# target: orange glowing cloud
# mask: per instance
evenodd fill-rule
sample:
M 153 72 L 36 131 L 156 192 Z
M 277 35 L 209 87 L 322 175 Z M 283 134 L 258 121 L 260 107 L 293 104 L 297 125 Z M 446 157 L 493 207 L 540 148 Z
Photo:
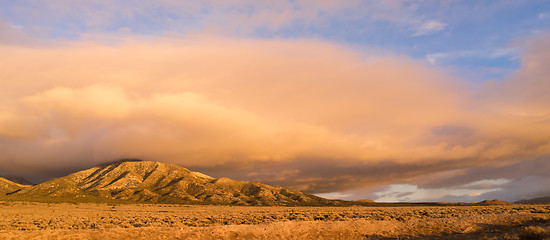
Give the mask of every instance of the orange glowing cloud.
M 90 43 L 72 43 L 50 48 L 1 47 L 0 96 L 0 166 L 7 171 L 22 172 L 31 166 L 46 176 L 55 167 L 80 168 L 121 157 L 135 157 L 175 163 L 203 170 L 211 174 L 223 173 L 237 178 L 258 180 L 313 192 L 324 192 L 386 184 L 427 174 L 468 167 L 511 164 L 550 153 L 550 127 L 548 113 L 542 112 L 547 97 L 539 93 L 547 83 L 544 68 L 536 66 L 550 55 L 543 41 L 532 45 L 545 51 L 528 52 L 525 58 L 529 62 L 517 74 L 501 83 L 495 82 L 476 92 L 474 87 L 414 60 L 398 56 L 381 56 L 359 53 L 336 44 L 314 40 L 260 40 L 224 38 L 209 36 L 179 36 L 153 39 L 128 39 L 109 45 Z M 512 89 L 520 89 L 524 97 L 512 103 L 504 94 L 511 94 Z M 524 109 L 531 114 L 509 115 L 512 110 Z M 541 98 L 535 102 L 529 93 Z

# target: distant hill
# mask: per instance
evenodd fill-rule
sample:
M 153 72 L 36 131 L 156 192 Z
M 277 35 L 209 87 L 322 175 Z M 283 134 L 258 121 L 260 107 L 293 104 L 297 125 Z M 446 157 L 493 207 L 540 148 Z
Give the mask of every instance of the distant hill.
M 9 180 L 3 177 L 0 177 L 0 194 L 5 194 L 12 193 L 21 189 L 28 187 L 28 185 L 19 184 Z
M 335 205 L 342 201 L 325 199 L 320 197 L 283 188 L 254 182 L 238 181 L 226 178 L 214 178 L 176 165 L 157 162 L 134 160 L 124 160 L 101 165 L 33 186 L 27 187 L 21 187 L 21 190 L 8 195 L 13 198 L 36 199 L 50 198 L 79 200 L 86 201 L 121 200 L 134 202 L 165 203 L 206 204 L 241 205 Z M 8 191 L 17 188 L 14 186 L 7 186 Z
M 478 205 L 505 205 L 514 204 L 506 201 L 502 201 L 497 199 L 492 199 L 494 200 L 486 200 L 479 202 L 473 204 Z
M 528 204 L 550 204 L 550 196 L 545 196 L 543 197 L 539 197 L 530 199 L 526 199 L 518 201 L 515 203 Z

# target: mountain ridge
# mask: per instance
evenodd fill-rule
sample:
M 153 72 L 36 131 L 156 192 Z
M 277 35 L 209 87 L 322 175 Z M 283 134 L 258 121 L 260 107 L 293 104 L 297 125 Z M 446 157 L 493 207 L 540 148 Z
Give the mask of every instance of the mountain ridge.
M 126 159 L 103 164 L 58 178 L 53 179 L 33 186 L 22 187 L 18 190 L 13 190 L 14 186 L 10 185 L 6 195 L 16 198 L 49 198 L 86 200 L 90 201 L 115 200 L 136 202 L 157 203 L 207 204 L 232 205 L 335 205 L 342 201 L 336 200 L 330 200 L 276 186 L 247 181 L 238 181 L 227 178 L 216 178 L 197 172 L 191 171 L 178 165 L 134 159 Z
M 21 184 L 12 180 L 23 179 L 22 183 L 30 183 L 22 178 L 7 178 L 0 176 L 0 200 L 55 202 L 107 202 L 130 203 L 174 203 L 178 204 L 213 205 L 296 206 L 341 206 L 364 205 L 395 205 L 395 203 L 381 203 L 366 199 L 354 201 L 332 200 L 280 187 L 249 181 L 239 181 L 227 178 L 215 178 L 199 172 L 194 172 L 180 166 L 172 164 L 134 159 L 123 159 L 115 161 L 99 164 L 91 168 L 76 172 L 63 177 L 51 179 L 45 182 L 35 185 Z M 538 204 L 550 203 L 550 196 L 518 201 L 513 203 L 497 200 L 486 200 L 465 205 L 488 205 L 527 204 L 531 203 Z M 442 203 L 435 202 L 426 204 L 463 205 L 463 203 Z

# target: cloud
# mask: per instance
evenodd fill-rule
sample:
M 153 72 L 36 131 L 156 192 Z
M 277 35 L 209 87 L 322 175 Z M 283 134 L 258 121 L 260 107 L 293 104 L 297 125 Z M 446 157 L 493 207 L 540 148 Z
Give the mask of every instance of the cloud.
M 477 189 L 485 189 L 482 193 L 474 196 L 466 196 L 466 194 L 450 196 L 441 196 L 438 198 L 431 198 L 430 201 L 458 201 L 456 200 L 473 202 L 488 199 L 499 199 L 509 201 L 516 201 L 522 199 L 527 199 L 536 197 L 547 196 L 550 191 L 546 185 L 541 183 L 550 181 L 550 167 L 548 154 L 532 159 L 526 160 L 512 164 L 501 166 L 492 166 L 474 167 L 467 169 L 463 169 L 457 174 L 440 177 L 437 181 L 428 182 L 428 180 L 418 184 L 419 188 L 430 190 L 439 190 L 445 192 L 442 188 L 453 189 L 464 189 L 471 193 Z
M 426 21 L 416 29 L 415 33 L 412 34 L 411 37 L 415 37 L 422 36 L 435 33 L 438 32 L 443 31 L 447 25 L 447 24 L 444 23 L 436 20 L 428 20 L 430 21 Z
M 434 65 L 440 62 L 441 59 L 444 59 L 450 56 L 449 55 L 448 53 L 432 53 L 434 54 L 430 54 L 426 55 L 426 59 L 430 64 Z
M 527 116 L 538 117 L 542 122 L 550 113 L 547 107 L 550 102 L 550 98 L 543 89 L 550 87 L 550 83 L 546 77 L 550 72 L 547 68 L 545 68 L 543 63 L 550 60 L 550 44 L 547 42 L 548 34 L 544 34 L 540 37 L 534 38 L 528 41 L 528 46 L 526 50 L 526 54 L 522 57 L 521 62 L 522 66 L 519 70 L 499 83 L 493 82 L 487 84 L 485 93 L 488 93 L 485 97 L 491 99 L 487 103 L 486 107 L 502 113 L 518 116 Z
M 24 31 L 23 27 L 10 24 L 10 23 L 0 18 L 0 44 L 11 45 L 29 45 L 32 43 L 37 42 Z
M 4 172 L 43 179 L 117 158 L 132 157 L 175 163 L 219 177 L 223 176 L 275 184 L 313 193 L 326 193 L 402 183 L 423 185 L 427 180 L 440 181 L 449 172 L 459 175 L 476 168 L 496 169 L 550 154 L 548 100 L 545 93 L 547 71 L 544 66 L 549 48 L 544 37 L 531 41 L 521 69 L 514 75 L 501 82 L 492 82 L 481 88 L 469 85 L 419 61 L 397 56 L 364 55 L 340 45 L 313 39 L 293 40 L 263 40 L 187 34 L 153 38 L 128 37 L 119 39 L 113 44 L 82 42 L 67 42 L 55 47 L 1 46 L 2 53 L 0 78 L 0 152 L 0 166 Z M 501 168 L 506 170 L 497 178 L 507 178 L 515 169 Z M 454 180 L 446 183 L 439 188 L 458 186 Z
M 501 48 L 495 49 L 492 53 L 488 54 L 488 57 L 492 58 L 496 58 L 507 57 L 513 59 L 517 59 L 517 58 L 519 55 L 520 54 L 519 49 L 512 47 L 509 47 L 505 48 Z
M 333 14 L 359 5 L 359 1 L 352 0 L 335 2 L 331 1 L 312 1 L 308 0 L 292 1 L 227 1 L 211 0 L 198 2 L 185 0 L 181 1 L 164 0 L 156 1 L 141 1 L 135 4 L 128 4 L 124 1 L 97 1 L 93 2 L 81 1 L 52 0 L 45 2 L 28 2 L 24 1 L 19 4 L 17 13 L 24 15 L 29 25 L 38 26 L 49 28 L 50 34 L 57 34 L 59 28 L 76 32 L 84 33 L 92 31 L 110 32 L 125 28 L 139 33 L 150 33 L 183 32 L 201 30 L 219 32 L 245 34 L 259 30 L 275 31 L 286 27 L 303 24 L 307 25 L 319 23 L 322 14 Z M 34 9 L 42 9 L 38 12 Z
M 341 196 L 345 199 L 372 199 L 378 201 L 411 201 L 424 202 L 428 201 L 445 202 L 477 202 L 489 199 L 498 199 L 508 201 L 514 201 L 544 196 L 548 196 L 550 191 L 544 183 L 550 181 L 548 156 L 542 156 L 537 158 L 503 166 L 488 166 L 464 168 L 421 175 L 408 179 L 404 182 L 388 185 L 383 185 L 370 188 L 331 193 L 327 195 Z
M 361 24 L 361 31 L 367 31 L 378 28 L 381 22 L 397 29 L 413 29 L 418 36 L 432 33 L 443 30 L 447 24 L 440 21 L 432 20 L 426 21 L 424 15 L 420 10 L 431 5 L 427 2 L 393 1 L 370 0 L 366 1 L 351 0 L 339 1 L 288 0 L 276 1 L 228 1 L 210 0 L 197 2 L 188 0 L 176 1 L 171 0 L 145 1 L 130 5 L 123 1 L 79 1 L 54 0 L 41 2 L 33 1 L 21 1 L 11 7 L 17 10 L 6 7 L 14 21 L 24 19 L 25 25 L 45 37 L 79 39 L 80 35 L 92 32 L 114 32 L 125 30 L 140 34 L 151 35 L 161 35 L 171 33 L 205 32 L 235 36 L 256 36 L 261 35 L 278 36 L 290 33 L 302 36 L 308 36 L 312 33 L 303 29 L 322 29 L 332 32 L 334 23 L 345 24 Z

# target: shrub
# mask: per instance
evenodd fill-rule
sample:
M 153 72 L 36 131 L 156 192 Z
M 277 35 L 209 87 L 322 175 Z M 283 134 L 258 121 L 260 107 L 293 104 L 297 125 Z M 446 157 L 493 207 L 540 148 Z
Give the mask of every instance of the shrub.
M 522 228 L 522 231 L 519 236 L 521 240 L 540 240 L 544 239 L 549 236 L 548 231 L 545 229 L 539 226 L 530 226 Z

